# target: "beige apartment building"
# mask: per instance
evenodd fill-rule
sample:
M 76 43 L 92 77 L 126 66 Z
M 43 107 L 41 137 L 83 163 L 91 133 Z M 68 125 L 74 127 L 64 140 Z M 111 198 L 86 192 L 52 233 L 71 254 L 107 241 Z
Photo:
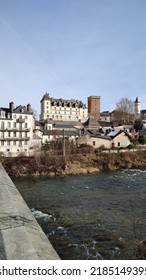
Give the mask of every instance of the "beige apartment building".
M 26 106 L 21 105 L 15 108 L 13 102 L 9 103 L 9 108 L 5 108 L 1 107 L 0 110 L 0 152 L 4 154 L 6 156 L 16 156 L 21 153 L 24 153 L 30 155 L 34 149 L 33 140 L 34 118 L 30 103 Z

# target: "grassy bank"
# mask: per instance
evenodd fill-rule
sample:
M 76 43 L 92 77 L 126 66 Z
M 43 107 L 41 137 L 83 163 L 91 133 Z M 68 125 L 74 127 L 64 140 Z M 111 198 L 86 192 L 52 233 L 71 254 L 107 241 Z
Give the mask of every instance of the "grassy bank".
M 64 156 L 59 155 L 49 156 L 43 153 L 32 157 L 19 156 L 14 158 L 10 157 L 11 158 L 5 158 L 1 157 L 1 162 L 8 173 L 13 176 L 36 175 L 43 175 L 50 176 L 57 175 L 59 176 L 75 174 L 83 174 L 96 172 L 101 171 L 110 171 L 124 169 L 146 169 L 146 151 L 139 151 L 135 152 L 129 152 L 113 154 L 104 154 L 100 155 L 92 154 L 83 154 Z

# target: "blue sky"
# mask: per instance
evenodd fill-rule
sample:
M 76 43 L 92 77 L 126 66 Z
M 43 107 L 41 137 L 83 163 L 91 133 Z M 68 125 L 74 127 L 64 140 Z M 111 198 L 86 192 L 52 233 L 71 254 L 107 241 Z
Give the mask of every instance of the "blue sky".
M 115 109 L 115 104 L 122 98 L 127 98 L 134 100 L 138 96 L 141 102 L 141 108 L 146 109 L 146 2 L 145 0 L 24 0 L 0 0 L 0 93 L 1 99 L 0 106 L 7 107 L 10 101 L 14 101 L 15 105 L 31 103 L 32 107 L 40 114 L 40 101 L 44 93 L 48 92 L 53 98 L 73 98 L 81 100 L 87 104 L 87 97 L 91 95 L 96 95 L 101 96 L 101 111 Z

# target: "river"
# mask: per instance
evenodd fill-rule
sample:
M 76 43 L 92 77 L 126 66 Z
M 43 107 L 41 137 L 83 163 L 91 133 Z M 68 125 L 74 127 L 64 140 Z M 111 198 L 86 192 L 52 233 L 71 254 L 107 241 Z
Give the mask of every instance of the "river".
M 127 246 L 125 251 L 125 244 L 134 244 L 135 239 L 141 240 L 146 238 L 146 171 L 134 170 L 123 170 L 125 171 L 108 172 L 104 172 L 92 175 L 69 176 L 65 177 L 30 177 L 12 178 L 19 191 L 41 226 L 47 236 L 62 259 L 91 259 L 115 259 L 130 258 L 131 254 L 130 250 Z

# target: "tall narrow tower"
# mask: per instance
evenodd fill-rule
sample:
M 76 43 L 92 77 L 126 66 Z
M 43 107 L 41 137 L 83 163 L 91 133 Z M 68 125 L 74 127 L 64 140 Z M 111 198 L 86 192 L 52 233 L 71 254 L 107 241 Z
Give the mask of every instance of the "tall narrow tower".
M 88 115 L 90 116 L 94 116 L 98 122 L 99 118 L 100 120 L 100 96 L 91 96 L 89 97 L 88 98 Z
M 44 120 L 48 118 L 50 111 L 50 102 L 51 98 L 49 97 L 49 93 L 46 92 L 40 102 L 41 104 L 41 109 L 40 120 Z
M 134 103 L 135 111 L 135 119 L 136 119 L 140 118 L 141 108 L 141 104 L 139 100 L 138 101 L 138 97 L 136 97 L 136 99 Z

